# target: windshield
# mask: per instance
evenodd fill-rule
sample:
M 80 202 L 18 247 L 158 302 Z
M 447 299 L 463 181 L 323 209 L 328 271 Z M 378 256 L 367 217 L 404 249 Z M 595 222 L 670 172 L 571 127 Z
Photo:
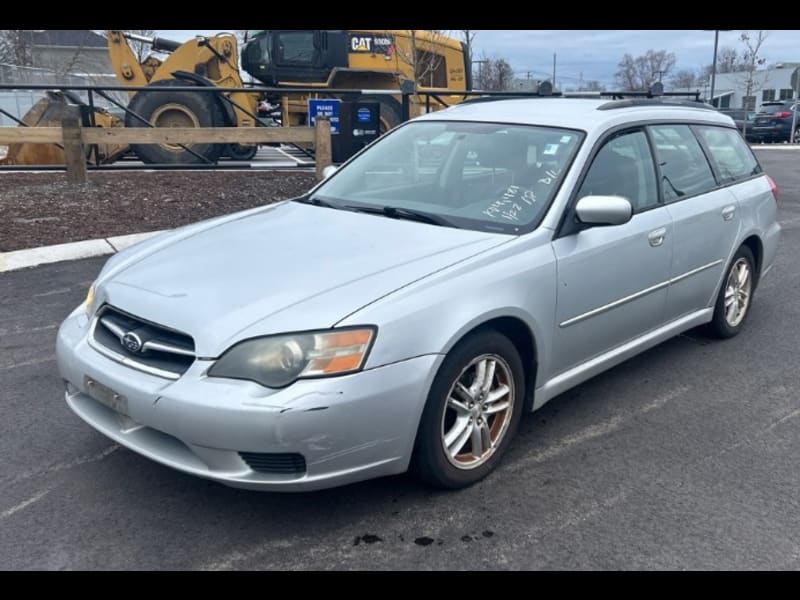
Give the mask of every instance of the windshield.
M 471 229 L 512 233 L 528 231 L 538 225 L 553 197 L 583 137 L 581 132 L 547 127 L 485 123 L 419 121 L 403 126 L 382 138 L 333 177 L 321 185 L 310 200 L 338 208 L 376 210 L 390 208 L 384 215 L 398 215 L 398 210 L 436 216 L 439 224 Z

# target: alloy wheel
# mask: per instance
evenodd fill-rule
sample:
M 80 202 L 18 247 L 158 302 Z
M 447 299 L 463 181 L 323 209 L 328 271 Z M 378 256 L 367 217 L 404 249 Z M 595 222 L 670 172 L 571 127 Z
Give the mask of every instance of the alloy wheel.
M 516 395 L 514 380 L 508 363 L 497 354 L 485 354 L 475 358 L 462 371 L 450 388 L 442 417 L 441 430 L 441 440 L 446 458 L 455 467 L 465 470 L 473 469 L 485 463 L 495 453 L 506 433 L 513 414 Z
M 745 316 L 749 305 L 752 288 L 752 278 L 750 264 L 745 258 L 739 258 L 731 269 L 726 283 L 724 308 L 726 322 L 731 327 L 736 327 L 741 323 Z

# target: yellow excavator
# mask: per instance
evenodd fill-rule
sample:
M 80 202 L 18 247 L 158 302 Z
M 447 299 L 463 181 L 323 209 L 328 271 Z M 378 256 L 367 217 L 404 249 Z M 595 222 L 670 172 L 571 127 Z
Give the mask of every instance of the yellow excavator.
M 284 126 L 309 125 L 308 100 L 314 97 L 331 97 L 326 88 L 367 90 L 357 100 L 378 103 L 382 133 L 401 122 L 401 88 L 437 92 L 449 105 L 464 98 L 448 94 L 453 91 L 470 90 L 472 85 L 466 45 L 454 39 L 428 31 L 388 30 L 250 30 L 241 51 L 241 66 L 254 80 L 277 91 L 266 95 L 256 91 L 220 92 L 196 92 L 185 88 L 243 88 L 236 36 L 226 33 L 179 42 L 140 36 L 116 29 L 107 32 L 110 61 L 120 84 L 160 89 L 131 92 L 124 123 L 107 112 L 97 108 L 95 118 L 98 126 L 154 127 L 251 127 L 260 125 L 259 107 L 267 107 L 274 123 Z M 222 156 L 249 161 L 258 149 L 254 146 L 211 144 L 133 144 L 130 149 L 146 164 L 194 164 L 215 162 Z M 56 118 L 49 120 L 41 116 L 57 117 L 58 111 L 43 105 L 39 119 L 22 119 L 32 125 L 59 125 Z M 140 63 L 127 40 L 148 43 L 155 53 Z M 412 96 L 411 117 L 443 105 Z M 112 162 L 129 148 L 99 148 L 101 162 Z M 19 164 L 26 148 L 9 147 L 9 159 Z M 282 91 L 281 87 L 319 89 L 319 94 Z M 398 94 L 368 93 L 372 91 L 394 91 Z M 51 149 L 47 153 L 51 159 L 59 154 Z M 43 104 L 56 102 L 52 94 Z M 154 54 L 167 54 L 163 60 Z M 63 95 L 57 101 L 71 100 Z

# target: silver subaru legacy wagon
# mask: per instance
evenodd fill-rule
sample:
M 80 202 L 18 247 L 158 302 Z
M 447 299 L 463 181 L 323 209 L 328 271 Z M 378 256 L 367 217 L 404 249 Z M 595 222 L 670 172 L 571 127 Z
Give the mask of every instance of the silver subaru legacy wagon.
M 477 482 L 495 468 L 512 440 L 523 412 L 535 410 L 567 389 L 683 331 L 700 326 L 719 338 L 733 337 L 744 327 L 756 287 L 772 266 L 778 244 L 777 191 L 728 117 L 696 104 L 652 100 L 526 99 L 466 103 L 410 121 L 384 136 L 303 197 L 191 225 L 158 236 L 114 256 L 105 264 L 86 301 L 62 323 L 56 351 L 69 407 L 88 424 L 123 446 L 175 469 L 238 487 L 277 491 L 313 490 L 411 470 L 431 484 L 454 489 Z

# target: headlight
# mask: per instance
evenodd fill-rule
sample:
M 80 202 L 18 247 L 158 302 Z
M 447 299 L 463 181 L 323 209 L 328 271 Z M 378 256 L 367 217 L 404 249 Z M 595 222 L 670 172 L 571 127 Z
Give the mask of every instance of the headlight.
M 87 316 L 91 317 L 93 313 L 93 306 L 95 294 L 95 289 L 96 283 L 92 283 L 88 291 L 86 299 L 84 305 L 84 309 Z
M 375 328 L 353 328 L 273 336 L 243 341 L 230 349 L 208 370 L 208 376 L 250 380 L 271 388 L 283 388 L 301 378 L 320 377 L 345 374 L 362 370 L 375 335 Z

